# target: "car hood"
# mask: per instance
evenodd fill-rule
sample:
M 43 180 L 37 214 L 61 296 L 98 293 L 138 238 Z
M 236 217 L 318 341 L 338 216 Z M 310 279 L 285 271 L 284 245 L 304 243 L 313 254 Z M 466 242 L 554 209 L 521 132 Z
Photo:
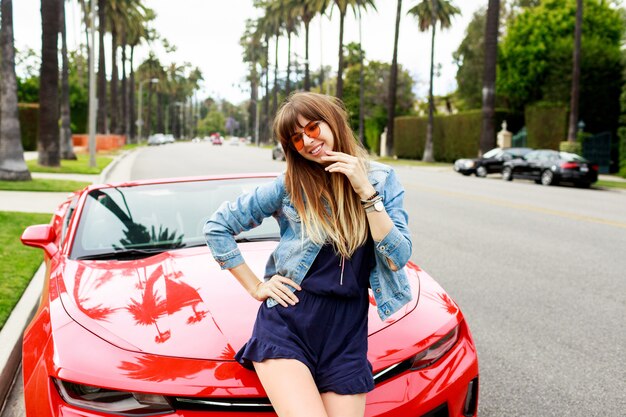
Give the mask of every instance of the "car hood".
M 260 302 L 250 297 L 230 273 L 221 270 L 205 246 L 166 252 L 144 259 L 129 261 L 88 261 L 66 260 L 60 267 L 61 275 L 57 281 L 59 294 L 66 312 L 83 327 L 112 344 L 127 350 L 160 355 L 199 359 L 230 360 L 250 336 Z M 378 317 L 373 298 L 370 293 L 369 333 L 373 334 L 394 323 L 415 308 L 419 293 L 418 272 L 410 271 L 414 300 L 384 322 Z M 277 242 L 256 242 L 240 244 L 248 265 L 262 277 L 266 262 Z

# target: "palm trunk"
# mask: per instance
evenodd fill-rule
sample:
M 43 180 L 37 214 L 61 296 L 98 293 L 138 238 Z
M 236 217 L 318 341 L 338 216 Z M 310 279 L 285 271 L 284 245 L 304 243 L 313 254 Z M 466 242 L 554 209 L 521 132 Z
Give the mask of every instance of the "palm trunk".
M 304 24 L 305 26 L 305 66 L 304 89 L 306 91 L 310 91 L 310 78 L 309 55 L 309 28 L 310 20 L 305 20 Z
M 397 63 L 398 43 L 400 23 L 402 4 L 402 0 L 397 0 L 397 8 L 395 28 L 393 56 L 390 74 L 390 82 L 388 96 L 388 109 L 387 116 L 388 114 L 386 140 L 386 147 L 385 151 L 387 156 L 395 156 L 394 143 L 394 132 L 395 112 L 397 89 Z
M 117 31 L 112 23 L 111 26 L 111 60 L 112 72 L 110 86 L 110 129 L 112 133 L 117 134 L 121 133 L 120 126 L 120 111 L 118 89 L 118 81 L 117 50 L 118 46 L 117 37 Z
M 129 108 L 128 85 L 126 70 L 126 55 L 127 39 L 125 31 L 122 36 L 122 50 L 121 59 L 122 77 L 121 88 L 122 118 L 121 122 L 122 122 L 123 129 L 122 131 L 128 141 L 130 132 L 130 128 L 129 121 L 130 120 L 128 112 Z
M 42 61 L 40 75 L 40 106 L 38 152 L 38 165 L 55 167 L 60 166 L 59 125 L 58 126 L 59 116 L 58 106 L 59 102 L 58 85 L 59 78 L 58 63 L 58 50 L 57 46 L 59 27 L 59 0 L 42 0 L 41 5 L 42 29 Z
M 24 159 L 24 154 L 21 137 L 18 109 L 17 88 L 15 69 L 15 56 L 13 28 L 12 0 L 1 0 L 1 24 L 0 41 L 2 57 L 1 61 L 0 100 L 0 180 L 27 181 L 32 178 Z
M 97 132 L 103 134 L 108 133 L 107 106 L 107 87 L 106 74 L 105 57 L 104 38 L 106 30 L 106 0 L 99 0 L 98 3 L 99 37 L 99 52 L 97 93 L 98 97 L 97 118 Z
M 338 67 L 336 87 L 336 97 L 342 100 L 343 94 L 343 68 L 344 64 L 343 47 L 344 23 L 345 16 L 345 12 L 340 14 L 340 25 L 339 42 L 338 63 Z
M 134 67 L 133 63 L 134 55 L 134 50 L 135 46 L 131 44 L 130 51 L 130 70 L 128 100 L 129 105 L 128 109 L 129 115 L 129 122 L 131 142 L 133 143 L 137 143 L 136 130 L 136 126 L 135 122 L 136 120 L 135 97 L 135 86 Z
M 265 50 L 266 57 L 265 64 L 266 62 L 265 73 L 265 95 L 263 99 L 263 110 L 262 108 L 263 117 L 262 122 L 263 120 L 261 131 L 263 132 L 262 141 L 264 143 L 268 143 L 271 136 L 269 121 L 269 100 L 270 96 L 269 77 L 269 37 L 266 37 Z
M 497 55 L 498 30 L 499 20 L 499 10 L 500 0 L 489 0 L 485 38 L 485 58 L 482 97 L 482 131 L 480 143 L 480 155 L 495 147 L 496 143 L 495 120 L 495 90 Z
M 434 113 L 433 80 L 434 82 L 434 50 L 436 31 L 436 20 L 433 18 L 431 45 L 431 59 L 430 74 L 429 97 L 429 109 L 427 129 L 426 140 L 422 161 L 427 162 L 434 162 L 433 149 L 433 135 Z
M 274 79 L 273 99 L 271 120 L 273 120 L 276 115 L 278 107 L 278 46 L 279 36 L 276 34 L 275 53 Z
M 145 125 L 146 126 L 145 133 L 146 137 L 152 135 L 152 98 L 153 90 L 152 83 L 148 81 L 148 89 L 147 106 L 146 104 L 147 111 L 145 119 L 146 120 Z M 140 112 L 143 109 L 139 109 Z M 143 117 L 140 118 L 143 119 Z
M 164 131 L 164 123 L 163 102 L 163 96 L 164 95 L 159 92 L 157 92 L 157 133 L 163 133 Z
M 363 145 L 365 144 L 364 133 L 364 67 L 364 56 L 362 46 L 361 18 L 361 11 L 359 7 L 359 10 L 359 52 L 359 107 L 359 140 Z
M 70 116 L 69 81 L 69 68 L 66 33 L 65 14 L 65 2 L 61 0 L 60 5 L 59 24 L 61 29 L 62 47 L 62 65 L 61 88 L 61 103 L 60 108 L 61 116 L 60 139 L 60 144 L 61 158 L 67 160 L 76 160 L 77 158 L 74 152 L 73 147 Z
M 288 51 L 287 62 L 286 83 L 286 91 L 285 93 L 287 97 L 290 93 L 291 89 L 290 83 L 291 61 L 291 32 L 292 31 L 288 32 Z
M 577 0 L 576 24 L 575 29 L 575 41 L 573 55 L 573 63 L 572 80 L 570 106 L 570 112 L 568 130 L 568 141 L 573 143 L 576 139 L 577 126 L 579 114 L 579 106 L 581 63 L 581 44 L 582 28 L 583 6 L 583 0 Z

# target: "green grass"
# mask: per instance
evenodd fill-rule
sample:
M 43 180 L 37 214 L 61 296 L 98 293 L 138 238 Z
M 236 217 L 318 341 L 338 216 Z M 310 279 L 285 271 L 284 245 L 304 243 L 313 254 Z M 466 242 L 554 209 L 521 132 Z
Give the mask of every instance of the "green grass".
M 61 160 L 61 167 L 46 167 L 38 165 L 36 160 L 32 160 L 26 161 L 28 167 L 31 172 L 60 173 L 85 174 L 100 174 L 103 169 L 114 159 L 107 156 L 96 155 L 96 159 L 97 167 L 89 167 L 89 155 L 85 154 L 77 154 L 78 160 Z
M 50 222 L 51 214 L 8 212 L 0 212 L 0 244 L 2 248 L 0 255 L 0 330 L 4 325 L 12 310 L 19 300 L 34 274 L 43 260 L 43 250 L 23 246 L 19 239 L 23 231 L 27 226 L 35 224 L 46 224 Z
M 419 160 L 401 159 L 396 159 L 389 157 L 378 157 L 373 159 L 379 162 L 392 165 L 414 166 L 431 167 L 452 167 L 452 163 L 438 162 L 424 162 Z
M 599 180 L 597 182 L 593 184 L 596 187 L 615 188 L 626 189 L 626 182 L 617 181 L 613 181 Z
M 70 192 L 79 190 L 91 184 L 90 182 L 85 182 L 65 180 L 35 178 L 30 181 L 0 181 L 0 190 L 11 191 L 35 191 L 58 192 Z

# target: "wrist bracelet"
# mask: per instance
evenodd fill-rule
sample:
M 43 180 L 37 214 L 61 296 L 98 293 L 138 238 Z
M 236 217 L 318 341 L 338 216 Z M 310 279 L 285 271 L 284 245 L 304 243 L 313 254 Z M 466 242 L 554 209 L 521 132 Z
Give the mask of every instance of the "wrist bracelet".
M 373 201 L 375 198 L 379 197 L 379 195 L 378 191 L 374 191 L 376 192 L 370 197 L 366 199 L 365 200 L 361 199 L 361 203 L 364 205 Z
M 377 196 L 372 199 L 373 200 L 367 200 L 369 201 L 362 202 L 364 210 L 365 209 L 367 209 L 373 206 L 377 203 L 383 200 L 383 197 L 381 196 Z

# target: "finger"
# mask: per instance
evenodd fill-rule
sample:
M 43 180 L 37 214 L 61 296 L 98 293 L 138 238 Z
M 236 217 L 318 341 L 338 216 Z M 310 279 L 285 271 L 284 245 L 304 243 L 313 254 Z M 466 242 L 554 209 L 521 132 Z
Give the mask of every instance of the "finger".
M 275 276 L 278 277 L 280 282 L 287 284 L 298 290 L 301 290 L 301 287 L 294 281 L 286 277 L 278 276 L 279 275 Z
M 288 305 L 282 298 L 278 293 L 273 290 L 270 289 L 270 297 L 274 299 L 277 302 L 284 307 L 288 307 Z
M 278 284 L 277 289 L 279 291 L 284 295 L 283 298 L 286 301 L 294 305 L 299 301 L 297 297 L 287 286 L 282 284 Z

